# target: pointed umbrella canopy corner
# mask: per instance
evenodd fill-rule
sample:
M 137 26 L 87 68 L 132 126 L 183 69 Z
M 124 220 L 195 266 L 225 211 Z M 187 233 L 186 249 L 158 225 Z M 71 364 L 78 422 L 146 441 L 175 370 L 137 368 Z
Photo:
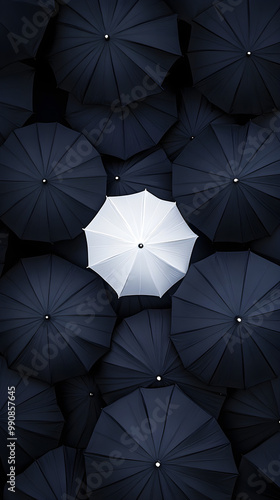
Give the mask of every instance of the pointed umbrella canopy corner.
M 108 197 L 99 212 L 85 229 L 88 248 L 89 267 L 96 272 L 114 288 L 119 296 L 130 295 L 149 295 L 162 296 L 170 287 L 184 276 L 187 270 L 192 250 L 197 236 L 187 225 L 177 208 L 176 203 L 162 200 L 145 190 L 131 195 Z
M 102 280 L 95 274 L 82 269 L 54 255 L 43 255 L 45 256 L 26 258 L 21 260 L 0 279 L 0 351 L 5 355 L 9 366 L 23 376 L 26 382 L 31 378 L 37 378 L 52 383 L 87 373 L 98 359 L 109 349 L 116 316 L 107 299 Z
M 237 2 L 237 5 L 231 6 L 222 1 L 213 2 L 209 8 L 193 19 L 188 53 L 194 84 L 210 101 L 228 113 L 239 114 L 259 115 L 280 106 L 279 80 L 280 76 L 280 33 L 278 28 L 280 21 L 280 6 L 278 0 L 267 0 L 264 4 L 263 0 L 245 0 Z
M 237 474 L 230 444 L 214 418 L 204 411 L 175 386 L 161 388 L 139 389 L 104 408 L 95 428 L 88 446 L 84 453 L 89 488 L 93 498 L 109 499 L 114 498 L 147 499 L 151 498 L 165 500 L 195 498 L 217 500 L 230 500 Z M 110 473 L 97 482 L 95 473 L 105 462 L 110 468 Z
M 3 222 L 22 239 L 51 242 L 60 240 L 73 238 L 79 234 L 83 225 L 87 224 L 91 219 L 93 214 L 97 212 L 105 199 L 107 176 L 100 155 L 84 136 L 58 123 L 37 123 L 15 130 L 0 148 L 0 216 Z
M 279 331 L 280 309 L 279 305 L 280 289 L 280 267 L 251 252 L 219 252 L 191 266 L 177 291 L 172 298 L 172 314 L 171 337 L 185 367 L 206 383 L 236 388 L 247 388 L 274 378 L 280 374 L 280 340 Z
M 173 197 L 178 202 L 178 207 L 187 220 L 215 242 L 247 242 L 271 234 L 280 222 L 280 143 L 273 133 L 269 134 L 263 134 L 263 129 L 254 123 L 249 123 L 244 126 L 233 124 L 210 124 L 195 140 L 188 144 L 173 163 Z
M 49 58 L 59 86 L 71 92 L 82 102 L 90 104 L 96 103 L 111 106 L 115 104 L 123 106 L 138 100 L 159 90 L 171 66 L 181 55 L 178 34 L 177 17 L 162 0 L 125 0 L 83 0 L 71 0 L 70 4 L 61 6 L 56 22 L 56 32 Z

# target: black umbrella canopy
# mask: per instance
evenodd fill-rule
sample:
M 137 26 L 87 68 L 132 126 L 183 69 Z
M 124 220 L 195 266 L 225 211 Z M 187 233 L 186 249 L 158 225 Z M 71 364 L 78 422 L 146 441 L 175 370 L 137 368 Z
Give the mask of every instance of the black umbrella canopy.
M 78 448 L 86 448 L 96 423 L 100 415 L 104 403 L 94 378 L 92 374 L 87 374 L 83 376 L 71 378 L 56 384 L 56 392 L 58 402 L 65 418 L 65 424 L 62 435 L 62 442 L 68 446 Z
M 160 388 L 139 389 L 115 402 L 103 410 L 87 448 L 84 452 L 89 490 L 92 492 L 90 499 L 128 498 L 132 500 L 154 498 L 158 500 L 189 499 L 197 499 L 230 500 L 237 473 L 229 442 L 224 435 L 215 419 L 193 402 L 176 386 Z M 107 475 L 102 473 L 105 462 Z
M 17 371 L 26 380 L 33 377 L 53 383 L 67 378 L 85 374 L 102 355 L 109 349 L 112 331 L 115 323 L 116 316 L 110 305 L 101 279 L 93 273 L 82 269 L 56 256 L 46 255 L 44 256 L 22 259 L 1 278 L 0 283 L 1 304 L 0 309 L 0 350 L 7 358 L 9 366 Z
M 279 87 L 280 69 L 280 34 L 278 29 L 280 20 L 280 8 L 278 0 L 269 0 L 265 2 L 261 0 L 238 1 L 234 8 L 227 8 L 224 2 L 213 2 L 211 6 L 193 20 L 191 35 L 188 51 L 188 56 L 195 86 L 213 103 L 228 113 L 241 114 L 259 114 L 270 111 L 275 107 L 280 107 Z
M 232 500 L 238 500 L 248 499 L 253 500 L 277 500 L 280 496 L 280 467 L 279 458 L 280 434 L 272 437 L 266 441 L 249 453 L 245 454 L 242 459 L 239 469 L 239 476 L 234 490 Z
M 201 261 L 192 265 L 177 291 L 172 298 L 172 316 L 171 337 L 185 367 L 207 383 L 237 388 L 249 387 L 273 378 L 280 373 L 279 299 L 280 295 L 280 267 L 250 252 L 219 252 Z
M 234 449 L 244 454 L 252 450 L 264 441 L 280 431 L 280 379 L 277 378 L 270 381 L 255 386 L 246 390 L 237 390 L 232 392 L 227 399 L 222 411 L 220 422 L 231 442 Z
M 97 212 L 105 200 L 107 177 L 99 154 L 84 136 L 58 123 L 37 123 L 15 130 L 0 148 L 0 215 L 3 221 L 9 227 L 22 239 L 51 242 L 76 237 Z
M 22 126 L 32 114 L 33 110 L 33 85 L 35 72 L 33 68 L 21 63 L 16 63 L 7 67 L 0 69 L 0 93 L 1 97 L 0 108 L 0 144 L 2 144 L 7 137 L 14 129 Z
M 222 406 L 226 396 L 225 388 L 208 386 L 186 371 L 183 366 L 170 338 L 170 329 L 171 317 L 170 310 L 149 309 L 125 319 L 116 329 L 113 334 L 110 352 L 103 357 L 96 372 L 96 379 L 106 403 L 108 404 L 140 387 L 161 387 L 176 384 L 192 399 L 209 413 L 218 418 Z
M 62 414 L 58 406 L 54 389 L 47 384 L 43 382 L 30 379 L 27 383 L 19 374 L 12 370 L 8 369 L 5 359 L 0 355 L 0 454 L 2 465 L 7 475 L 10 471 L 11 460 L 15 457 L 11 451 L 15 453 L 16 469 L 17 473 L 23 470 L 33 462 L 34 460 L 50 450 L 58 446 L 64 422 Z M 11 445 L 16 441 L 15 448 Z
M 148 0 L 92 0 L 73 0 L 68 4 L 61 7 L 57 20 L 56 33 L 50 56 L 50 60 L 59 86 L 71 92 L 81 101 L 85 103 L 97 103 L 110 105 L 114 102 L 124 105 L 142 98 L 142 90 L 144 85 L 148 96 L 158 91 L 170 68 L 181 54 L 178 36 L 177 17 L 162 0 L 156 0 L 152 2 Z
M 168 130 L 177 120 L 177 107 L 175 94 L 170 91 L 163 91 L 149 97 L 144 89 L 143 99 L 122 107 L 116 103 L 112 106 L 92 105 L 83 105 L 77 99 L 70 95 L 68 100 L 66 112 L 66 119 L 73 129 L 78 130 L 84 134 L 97 150 L 101 153 L 118 157 L 125 160 L 136 154 L 153 147 L 157 145 L 163 136 Z
M 190 0 L 166 0 L 166 2 L 178 15 L 179 19 L 189 22 L 195 17 L 202 12 L 213 5 L 213 0 L 198 0 L 194 1 Z M 224 3 L 225 7 L 233 0 L 226 0 Z M 218 1 L 214 3 L 219 3 L 219 0 Z
M 107 175 L 107 196 L 117 196 L 131 194 L 136 192 L 140 192 L 146 189 L 157 197 L 167 200 L 173 200 L 172 195 L 172 166 L 163 149 L 155 149 L 136 155 L 125 162 L 111 157 L 107 157 L 103 159 L 104 164 Z
M 16 476 L 16 486 L 15 488 L 17 500 L 59 500 L 57 499 L 85 500 L 88 498 L 86 493 L 87 489 L 86 484 L 84 460 L 82 451 L 69 447 L 61 446 L 47 453 L 35 462 L 22 473 Z M 4 500 L 10 500 L 12 492 L 8 490 L 9 485 L 7 483 L 4 490 Z
M 216 242 L 234 242 L 243 243 L 271 234 L 280 222 L 280 143 L 273 133 L 263 135 L 263 129 L 251 122 L 243 126 L 232 124 L 210 124 L 195 140 L 188 144 L 173 163 L 173 195 L 183 216 L 212 240 Z
M 1 17 L 0 32 L 1 55 L 0 56 L 0 67 L 3 67 L 14 62 L 35 57 L 50 19 L 57 12 L 55 0 L 48 0 L 48 2 L 40 2 L 37 0 L 9 0 L 9 3 L 5 0 L 0 0 Z
M 251 247 L 254 252 L 276 263 L 276 264 L 280 264 L 280 256 L 279 252 L 280 244 L 280 226 L 278 226 L 271 236 L 267 236 L 267 237 L 256 240 L 252 243 Z
M 178 156 L 189 142 L 195 140 L 198 135 L 211 123 L 233 123 L 233 118 L 229 116 L 211 104 L 199 91 L 194 88 L 188 87 L 183 87 L 180 91 L 179 97 L 178 114 L 178 121 L 167 133 L 162 140 L 161 144 L 168 156 L 173 161 Z

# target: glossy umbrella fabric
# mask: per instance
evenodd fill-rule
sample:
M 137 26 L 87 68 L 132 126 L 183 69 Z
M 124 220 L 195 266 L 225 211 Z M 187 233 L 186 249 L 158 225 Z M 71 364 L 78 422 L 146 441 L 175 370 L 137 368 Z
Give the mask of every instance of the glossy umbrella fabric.
M 51 449 L 58 446 L 64 422 L 62 414 L 58 406 L 54 389 L 47 384 L 43 382 L 30 379 L 28 383 L 15 371 L 8 369 L 5 359 L 0 355 L 0 454 L 3 467 L 6 473 L 10 472 L 10 465 L 7 461 L 11 450 L 7 447 L 16 437 L 16 469 L 17 473 L 23 470 L 36 459 Z M 8 433 L 8 409 L 10 414 L 14 412 L 15 420 L 13 423 L 15 428 L 14 435 Z M 11 438 L 8 442 L 7 438 Z
M 95 425 L 101 412 L 104 403 L 101 397 L 100 391 L 95 382 L 95 378 L 90 373 L 79 377 L 70 378 L 57 384 L 55 388 L 58 402 L 65 418 L 65 424 L 62 435 L 62 442 L 68 446 L 78 448 L 85 448 L 88 443 Z
M 152 96 L 147 96 L 141 100 L 122 107 L 116 103 L 114 106 L 91 105 L 84 105 L 72 96 L 69 96 L 66 111 L 66 119 L 72 128 L 83 133 L 87 138 L 100 153 L 115 156 L 124 160 L 129 158 L 134 155 L 157 145 L 163 136 L 168 130 L 177 120 L 177 107 L 175 94 L 169 91 L 164 91 Z
M 7 67 L 0 69 L 0 136 L 0 144 L 2 144 L 7 137 L 14 129 L 22 126 L 29 118 L 32 114 L 33 110 L 33 86 L 35 70 L 31 67 L 21 63 L 16 63 Z
M 17 500 L 40 500 L 46 499 L 51 500 L 66 499 L 77 500 L 86 498 L 85 473 L 84 459 L 81 451 L 69 447 L 61 446 L 45 454 L 22 473 L 16 477 L 16 495 Z M 4 500 L 9 500 L 12 493 L 8 491 L 6 485 L 4 491 Z
M 278 29 L 280 18 L 280 8 L 278 0 L 269 0 L 265 3 L 261 0 L 245 0 L 240 2 L 233 8 L 224 9 L 224 2 L 216 2 L 193 20 L 188 53 L 194 84 L 210 101 L 228 113 L 258 115 L 280 106 L 280 100 L 278 88 L 280 73 L 280 34 Z
M 104 158 L 104 164 L 107 175 L 107 196 L 116 196 L 132 194 L 136 192 L 140 192 L 146 189 L 157 197 L 167 200 L 172 200 L 172 166 L 163 149 L 157 149 L 155 150 L 149 150 L 133 157 L 126 161 L 122 161 L 110 157 Z
M 45 3 L 34 0 L 9 0 L 9 3 L 4 0 L 0 0 L 1 17 L 0 32 L 0 43 L 1 47 L 0 64 L 0 68 L 14 62 L 35 57 L 50 19 L 56 13 L 56 5 L 55 0 L 49 0 Z
M 249 387 L 271 379 L 280 374 L 280 340 L 278 323 L 280 318 L 279 300 L 280 294 L 280 267 L 250 252 L 219 252 L 191 266 L 188 272 L 172 299 L 172 315 L 171 338 L 185 366 L 195 375 L 207 383 L 237 388 Z
M 105 200 L 106 190 L 106 174 L 99 154 L 82 134 L 73 131 L 58 123 L 39 123 L 18 129 L 12 133 L 0 149 L 0 214 L 2 221 L 16 233 L 22 239 L 51 242 L 77 236 L 83 226 L 89 222 Z
M 127 394 L 140 387 L 159 387 L 177 384 L 188 396 L 209 413 L 217 419 L 226 396 L 225 388 L 207 386 L 185 370 L 170 338 L 170 329 L 171 317 L 170 310 L 148 309 L 123 320 L 121 324 L 117 326 L 113 334 L 110 352 L 103 357 L 96 372 L 96 379 L 105 401 L 109 404 Z
M 264 441 L 274 435 L 280 432 L 280 377 L 245 390 L 236 390 L 231 393 L 227 399 L 223 408 L 221 416 L 220 423 L 230 440 L 234 449 L 244 454 L 252 450 Z
M 89 489 L 92 493 L 91 497 L 97 500 L 111 498 L 138 500 L 152 498 L 166 500 L 176 499 L 217 500 L 230 500 L 237 473 L 229 442 L 224 435 L 215 419 L 193 402 L 176 386 L 153 389 L 139 389 L 115 402 L 103 410 L 87 448 L 84 452 Z M 107 476 L 95 475 L 105 461 Z
M 210 124 L 193 142 L 189 144 L 177 158 L 173 164 L 173 196 L 185 218 L 212 240 L 218 242 L 247 242 L 271 234 L 280 222 L 280 142 L 271 135 L 261 135 L 262 129 L 255 124 L 249 123 L 244 126 L 230 124 L 226 125 L 218 124 Z
M 156 0 L 152 3 L 148 0 L 104 0 L 100 2 L 96 0 L 71 0 L 70 5 L 61 6 L 57 20 L 56 33 L 50 56 L 50 61 L 57 80 L 58 86 L 73 93 L 82 102 L 91 104 L 96 103 L 110 105 L 114 102 L 125 105 L 141 98 L 143 90 L 149 95 L 159 90 L 168 71 L 181 54 L 178 36 L 177 17 L 162 0 Z
M 146 190 L 129 195 L 107 197 L 106 201 L 96 216 L 84 230 L 87 238 L 89 267 L 96 272 L 112 286 L 119 296 L 132 295 L 149 295 L 161 297 L 167 290 L 184 276 L 187 270 L 193 247 L 197 236 L 185 222 L 174 202 L 166 201 L 158 198 Z
M 101 279 L 93 273 L 81 269 L 54 255 L 44 255 L 44 256 L 22 259 L 0 279 L 0 296 L 1 300 L 0 311 L 0 350 L 8 360 L 8 365 L 17 371 L 27 380 L 34 377 L 53 383 L 67 378 L 85 374 L 102 355 L 109 349 L 112 331 L 115 323 L 115 313 L 106 299 L 106 295 Z
M 277 434 L 266 441 L 249 453 L 245 454 L 242 458 L 239 470 L 239 475 L 233 495 L 233 500 L 240 500 L 244 498 L 252 500 L 278 500 L 280 493 L 279 455 L 280 439 L 280 434 Z
M 178 113 L 178 121 L 167 133 L 162 140 L 161 144 L 170 159 L 173 160 L 179 155 L 187 144 L 192 141 L 211 123 L 229 123 L 233 121 L 233 119 L 214 106 L 198 91 L 194 88 L 190 87 L 185 87 L 181 89 L 179 96 Z

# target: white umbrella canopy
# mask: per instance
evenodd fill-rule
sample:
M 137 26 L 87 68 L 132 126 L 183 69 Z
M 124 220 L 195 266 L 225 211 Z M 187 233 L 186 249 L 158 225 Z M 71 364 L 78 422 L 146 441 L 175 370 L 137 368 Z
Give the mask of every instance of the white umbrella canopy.
M 119 297 L 127 295 L 152 295 L 161 297 L 169 288 L 186 274 L 194 244 L 198 236 L 187 225 L 174 202 L 162 200 L 145 190 L 139 193 L 128 195 L 108 197 L 98 213 L 85 229 L 88 249 L 88 266 L 106 280 L 117 293 Z

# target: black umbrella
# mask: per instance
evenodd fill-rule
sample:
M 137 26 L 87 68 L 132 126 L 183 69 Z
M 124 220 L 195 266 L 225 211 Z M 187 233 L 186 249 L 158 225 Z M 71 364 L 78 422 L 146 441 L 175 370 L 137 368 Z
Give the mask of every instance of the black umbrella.
M 85 374 L 100 357 L 108 350 L 115 321 L 115 314 L 109 303 L 101 279 L 94 273 L 83 270 L 56 256 L 46 255 L 45 256 L 23 259 L 7 272 L 0 280 L 0 295 L 1 299 L 0 312 L 0 351 L 6 356 L 9 366 L 16 370 L 27 380 L 31 377 L 53 382 L 80 375 Z
M 66 112 L 66 118 L 72 128 L 81 131 L 99 152 L 108 155 L 112 155 L 125 160 L 138 153 L 157 145 L 162 137 L 177 120 L 177 107 L 175 94 L 168 91 L 163 91 L 155 95 L 146 97 L 145 99 L 129 104 L 124 107 L 119 106 L 83 105 L 73 97 L 69 96 Z
M 106 174 L 99 154 L 82 134 L 73 131 L 57 123 L 39 123 L 18 129 L 12 133 L 0 149 L 1 158 L 0 163 L 0 214 L 2 221 L 15 232 L 20 238 L 39 241 L 56 241 L 77 236 L 83 227 L 87 225 L 104 202 L 106 193 Z
M 6 360 L 0 355 L 0 455 L 3 467 L 6 473 L 10 473 L 10 465 L 15 465 L 17 473 L 25 469 L 35 459 L 39 457 L 51 449 L 58 446 L 64 422 L 62 414 L 57 404 L 56 397 L 54 389 L 47 384 L 43 382 L 30 379 L 28 383 L 16 372 L 7 368 Z M 11 462 L 14 457 L 15 464 Z
M 82 103 L 98 103 L 110 105 L 115 101 L 121 105 L 126 105 L 143 97 L 158 91 L 170 68 L 181 54 L 178 37 L 177 17 L 162 0 L 156 0 L 152 2 L 148 0 L 95 0 L 72 0 L 69 4 L 61 6 L 56 25 L 56 33 L 50 56 L 50 62 L 52 66 L 59 86 L 64 89 L 72 92 Z
M 86 492 L 86 484 L 84 460 L 81 450 L 77 450 L 69 447 L 62 446 L 47 453 L 35 462 L 22 473 L 16 476 L 16 484 L 15 488 L 16 496 L 16 500 L 85 500 L 88 498 Z M 7 483 L 4 490 L 4 500 L 10 500 L 12 493 L 7 489 L 11 486 Z
M 92 491 L 91 499 L 128 498 L 132 500 L 140 499 L 175 500 L 197 499 L 230 500 L 237 473 L 229 443 L 214 418 L 204 411 L 175 386 L 165 388 L 139 389 L 115 402 L 103 410 L 95 428 L 88 446 L 84 452 L 89 490 Z
M 88 443 L 95 425 L 101 412 L 104 403 L 102 399 L 98 388 L 92 375 L 87 374 L 83 376 L 71 378 L 56 384 L 56 392 L 58 402 L 65 418 L 65 424 L 62 435 L 62 442 L 68 446 L 78 448 L 85 448 Z
M 161 144 L 170 159 L 173 160 L 178 156 L 189 142 L 195 140 L 198 135 L 211 123 L 228 123 L 233 122 L 233 119 L 214 106 L 198 91 L 194 88 L 185 87 L 181 90 L 179 98 L 178 121 L 167 133 L 162 140 Z
M 35 72 L 33 68 L 21 63 L 16 63 L 7 67 L 0 69 L 0 93 L 1 97 L 0 108 L 0 144 L 2 144 L 7 137 L 15 128 L 20 127 L 25 123 L 32 114 L 33 108 L 33 84 Z
M 211 6 L 193 20 L 188 55 L 195 86 L 213 103 L 228 113 L 243 114 L 259 114 L 270 111 L 275 107 L 280 107 L 279 81 L 280 75 L 280 33 L 278 28 L 280 21 L 280 8 L 278 0 L 267 0 L 264 4 L 262 0 L 245 0 L 238 1 L 234 8 L 225 8 L 224 2 L 213 2 Z
M 280 222 L 280 143 L 273 134 L 261 136 L 262 128 L 252 123 L 243 126 L 235 125 L 210 124 L 196 139 L 186 146 L 182 153 L 178 156 L 173 164 L 173 195 L 183 216 L 191 223 L 214 241 L 247 242 L 271 234 Z
M 249 453 L 243 456 L 239 469 L 239 476 L 233 494 L 232 500 L 278 500 L 280 496 L 280 463 L 279 459 L 280 437 L 280 433 L 269 439 Z
M 166 0 L 166 2 L 178 15 L 179 19 L 189 22 L 196 16 L 208 8 L 213 4 L 213 0 L 197 0 L 193 1 L 185 0 Z M 227 7 L 228 3 L 232 2 L 236 2 L 236 0 L 225 0 L 224 2 L 220 2 L 225 4 L 225 8 Z M 219 2 L 219 0 L 216 0 L 215 4 Z
M 222 411 L 220 423 L 231 441 L 234 448 L 243 454 L 252 450 L 264 441 L 275 434 L 280 432 L 280 379 L 278 378 L 255 386 L 246 390 L 234 390 L 227 399 Z
M 44 34 L 50 19 L 56 12 L 56 4 L 55 0 L 49 0 L 46 2 L 41 2 L 37 0 L 9 0 L 9 3 L 5 0 L 0 0 L 1 17 L 0 30 L 0 43 L 1 47 L 0 64 L 0 68 L 16 61 L 35 57 Z
M 1 222 L 0 223 L 0 277 L 3 271 L 6 259 L 6 255 L 8 247 L 10 233 L 6 226 Z
M 280 267 L 250 252 L 219 252 L 191 266 L 177 291 L 172 298 L 172 316 L 171 337 L 184 365 L 195 375 L 208 383 L 238 388 L 249 387 L 273 378 L 280 373 L 280 338 L 279 333 L 280 305 Z
M 96 379 L 106 403 L 108 404 L 140 387 L 161 387 L 176 384 L 191 398 L 199 405 L 218 419 L 221 408 L 226 396 L 225 389 L 218 387 L 210 387 L 200 381 L 184 368 L 170 338 L 170 325 L 171 319 L 170 310 L 154 310 L 145 310 L 140 313 L 126 319 L 114 330 L 110 352 L 103 357 L 96 373 Z
M 271 236 L 268 236 L 252 242 L 251 249 L 258 254 L 264 257 L 269 259 L 278 264 L 280 264 L 280 256 L 279 252 L 280 244 L 280 226 L 278 226 Z
M 171 164 L 165 153 L 162 149 L 148 151 L 134 156 L 127 161 L 123 161 L 109 157 L 104 159 L 104 164 L 107 175 L 107 196 L 116 196 L 130 194 L 143 191 L 145 189 L 161 199 L 172 200 L 172 196 L 171 192 L 172 188 L 172 169 Z

